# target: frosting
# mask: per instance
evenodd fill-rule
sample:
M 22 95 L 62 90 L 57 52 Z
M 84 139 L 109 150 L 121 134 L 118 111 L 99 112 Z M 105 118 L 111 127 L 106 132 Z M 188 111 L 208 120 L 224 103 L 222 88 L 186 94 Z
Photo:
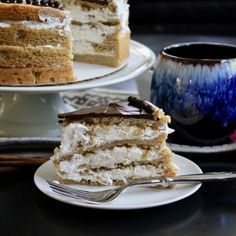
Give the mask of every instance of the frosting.
M 62 139 L 60 149 L 62 151 L 63 155 L 66 154 L 72 153 L 77 150 L 78 146 L 88 149 L 105 144 L 106 143 L 111 143 L 116 141 L 133 140 L 140 139 L 138 140 L 149 141 L 158 138 L 163 133 L 167 135 L 168 129 L 167 131 L 167 126 L 159 127 L 158 129 L 154 129 L 148 126 L 144 127 L 135 126 L 135 125 L 131 126 L 124 121 L 122 121 L 116 125 L 100 125 L 102 124 L 94 125 L 86 125 L 78 123 L 71 123 L 63 128 Z
M 59 44 L 55 45 L 57 46 L 48 45 L 38 46 L 33 46 L 36 48 L 59 48 L 63 47 Z
M 113 34 L 117 32 L 119 27 L 115 26 L 110 26 L 99 23 L 98 23 L 95 28 L 93 25 L 89 24 L 76 25 L 74 24 L 71 25 L 73 39 L 73 51 L 75 55 L 98 55 L 110 57 L 114 56 L 115 52 L 114 48 L 109 48 L 109 50 L 103 50 L 99 51 L 94 49 L 94 44 L 100 44 L 104 43 L 108 36 Z
M 73 41 L 73 53 L 76 55 L 98 55 L 110 57 L 114 56 L 115 51 L 112 49 L 108 51 L 96 51 L 92 42 L 82 41 L 75 41 L 77 40 Z
M 33 29 L 54 29 L 54 28 L 58 29 L 62 29 L 64 27 L 64 23 L 58 22 L 52 22 L 48 23 L 44 22 L 26 21 L 3 21 L 1 22 L 0 23 L 0 27 L 10 27 L 16 25 L 24 25 L 26 27 Z
M 0 22 L 0 28 L 6 28 L 11 26 L 12 25 L 6 22 Z
M 42 22 L 28 21 L 13 21 L 9 20 L 3 21 L 0 22 L 0 28 L 3 27 L 1 28 L 11 27 L 15 25 L 21 25 L 28 28 L 37 30 L 44 29 L 48 29 L 57 30 L 61 36 L 66 36 L 70 31 L 70 20 L 71 22 L 70 13 L 67 11 L 65 11 L 65 18 L 61 21 L 62 20 L 58 17 L 40 14 L 39 15 L 39 20 Z
M 39 14 L 39 18 L 46 26 L 47 24 L 48 29 L 52 29 L 55 28 L 59 31 L 60 35 L 65 36 L 71 31 L 70 26 L 71 19 L 69 11 L 64 11 L 65 16 L 62 22 L 59 17 L 52 16 L 41 14 Z
M 103 167 L 110 168 L 116 168 L 120 164 L 125 165 L 129 165 L 132 163 L 140 162 L 144 163 L 145 162 L 152 162 L 157 163 L 159 160 L 161 149 L 157 149 L 153 147 L 149 149 L 143 149 L 137 146 L 127 147 L 123 146 L 121 147 L 115 147 L 112 149 L 98 150 L 94 152 L 90 152 L 85 154 L 76 153 L 72 156 L 70 160 L 62 161 L 61 164 L 65 162 L 65 165 L 70 165 L 70 168 L 75 168 L 78 170 L 82 171 L 89 168 L 94 169 Z M 61 158 L 58 152 L 58 155 L 55 155 L 54 158 L 56 160 Z
M 89 172 L 85 173 L 78 172 L 72 169 L 67 169 L 68 165 L 66 166 L 64 165 L 60 166 L 60 173 L 58 173 L 62 179 L 68 179 L 76 181 L 80 181 L 84 180 L 97 183 L 104 185 L 112 185 L 114 180 L 119 181 L 123 181 L 121 182 L 127 183 L 129 178 L 133 177 L 137 179 L 142 178 L 146 178 L 157 177 L 163 175 L 163 170 L 166 168 L 163 163 L 163 165 L 159 165 L 158 167 L 154 165 L 146 165 L 130 166 L 120 169 L 103 170 L 99 171 L 89 170 Z
M 95 28 L 92 24 L 74 25 L 74 24 L 71 26 L 73 38 L 77 41 L 97 43 L 99 44 L 104 42 L 106 40 L 107 36 L 112 34 L 116 32 L 117 28 L 117 26 L 108 26 L 100 23 L 98 23 Z
M 117 11 L 113 12 L 108 8 L 110 7 L 103 7 L 94 9 L 94 8 L 84 10 L 80 5 L 76 5 L 76 3 L 71 3 L 66 6 L 71 12 L 71 16 L 73 20 L 73 21 L 83 23 L 96 22 L 100 22 L 104 23 L 105 22 L 118 21 L 121 26 L 121 30 L 122 34 L 124 34 L 128 31 L 129 31 L 128 23 L 129 13 L 129 5 L 123 0 L 112 0 L 114 1 L 110 1 L 116 5 L 116 10 Z

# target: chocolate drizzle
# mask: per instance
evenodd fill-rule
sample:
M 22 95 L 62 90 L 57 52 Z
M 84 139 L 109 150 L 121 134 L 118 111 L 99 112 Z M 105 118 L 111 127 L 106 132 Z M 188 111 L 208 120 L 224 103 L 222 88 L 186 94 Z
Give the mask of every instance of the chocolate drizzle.
M 55 0 L 25 0 L 25 2 L 22 0 L 0 0 L 0 3 L 4 3 L 13 4 L 11 3 L 19 4 L 23 4 L 39 6 L 46 7 L 50 7 L 58 9 L 63 10 L 63 9 L 59 2 Z
M 154 111 L 156 107 L 154 105 L 147 101 L 139 99 L 136 97 L 131 96 L 127 98 L 129 99 L 128 100 L 129 104 L 141 109 L 144 109 L 147 113 L 151 113 L 151 115 Z
M 128 102 L 112 103 L 108 104 L 110 105 L 103 105 L 91 108 L 78 110 L 73 112 L 66 113 L 60 114 L 58 115 L 59 119 L 76 120 L 92 117 L 101 117 L 99 118 L 108 117 L 114 117 L 133 118 L 148 119 L 152 119 L 153 121 L 154 117 L 153 112 L 154 112 L 155 106 L 150 103 L 146 101 L 141 100 L 135 97 L 129 97 Z

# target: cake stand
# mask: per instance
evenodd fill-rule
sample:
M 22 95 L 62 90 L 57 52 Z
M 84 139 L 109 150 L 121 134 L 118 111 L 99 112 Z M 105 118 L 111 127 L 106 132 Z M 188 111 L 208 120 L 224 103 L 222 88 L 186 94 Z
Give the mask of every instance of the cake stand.
M 96 88 L 102 86 L 114 84 L 135 78 L 141 75 L 153 67 L 155 60 L 155 55 L 149 48 L 135 41 L 131 41 L 130 56 L 127 63 L 119 68 L 113 68 L 82 63 L 74 63 L 75 73 L 79 80 L 75 82 L 66 84 L 27 86 L 0 86 L 0 92 L 2 96 L 0 100 L 0 136 L 5 137 L 55 137 L 60 135 L 60 126 L 58 125 L 57 118 L 58 113 L 68 112 L 73 110 L 73 108 L 66 105 L 60 95 L 60 92 L 78 90 L 76 91 L 92 88 Z

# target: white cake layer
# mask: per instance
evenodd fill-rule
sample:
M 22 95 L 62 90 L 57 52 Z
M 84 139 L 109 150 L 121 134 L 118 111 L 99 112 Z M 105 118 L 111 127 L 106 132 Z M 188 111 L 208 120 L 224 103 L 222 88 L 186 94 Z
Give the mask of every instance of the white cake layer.
M 63 154 L 69 153 L 73 153 L 80 147 L 86 147 L 86 149 L 89 149 L 109 143 L 117 141 L 132 140 L 141 140 L 146 141 L 144 140 L 150 141 L 159 137 L 162 133 L 167 134 L 169 130 L 167 125 L 161 127 L 157 130 L 155 130 L 151 127 L 148 126 L 144 127 L 134 126 L 136 125 L 130 126 L 125 121 L 121 121 L 119 125 L 100 125 L 102 124 L 88 126 L 78 123 L 71 123 L 65 127 L 63 129 L 62 133 L 62 137 L 60 149 Z
M 96 26 L 89 24 L 77 25 L 73 24 L 71 25 L 72 33 L 74 41 L 85 42 L 90 42 L 98 44 L 102 43 L 106 40 L 108 36 L 113 34 L 118 31 L 119 27 L 117 26 L 110 26 L 99 23 L 95 25 Z
M 59 165 L 60 166 L 60 170 L 67 173 L 71 172 L 75 169 L 78 171 L 83 171 L 88 169 L 94 169 L 103 167 L 108 168 L 116 168 L 120 164 L 125 165 L 123 166 L 129 165 L 132 163 L 158 163 L 169 150 L 165 145 L 162 145 L 159 150 L 156 148 L 151 147 L 150 149 L 143 149 L 138 146 L 124 147 L 126 146 L 120 146 L 109 149 L 102 150 L 100 149 L 96 151 L 83 154 L 76 153 L 72 155 L 70 160 L 62 160 Z M 64 159 L 60 152 L 58 152 L 54 155 L 53 160 L 59 160 Z
M 73 43 L 73 50 L 74 54 L 79 55 L 97 55 L 113 57 L 115 53 L 115 51 L 112 47 L 110 50 L 105 50 L 99 51 L 94 49 L 94 45 L 92 44 L 102 44 L 106 40 L 108 36 L 113 34 L 118 31 L 119 26 L 109 26 L 99 23 L 95 25 L 97 26 L 93 26 L 89 24 L 77 25 L 72 24 L 71 29 L 72 29 Z
M 128 24 L 129 12 L 129 6 L 126 2 L 125 0 L 113 0 L 112 2 L 116 7 L 116 11 L 114 12 L 113 13 L 109 7 L 100 7 L 88 9 L 83 9 L 79 4 L 73 3 L 67 3 L 66 6 L 67 9 L 70 10 L 72 19 L 73 21 L 83 23 L 100 22 L 107 23 L 115 20 L 119 22 L 121 26 L 121 31 L 126 32 L 129 30 Z
M 157 177 L 163 175 L 165 170 L 169 166 L 160 164 L 158 167 L 153 165 L 149 165 L 131 166 L 120 169 L 119 168 L 115 169 L 107 170 L 101 170 L 98 172 L 92 171 L 94 170 L 89 170 L 88 172 L 83 174 L 79 172 L 74 169 L 73 171 L 66 173 L 65 171 L 63 174 L 59 173 L 59 175 L 61 179 L 77 181 L 79 182 L 85 180 L 83 181 L 88 181 L 94 183 L 104 185 L 112 185 L 114 180 L 115 181 L 122 181 L 123 183 L 127 183 L 129 178 L 130 179 L 134 179 L 147 178 Z

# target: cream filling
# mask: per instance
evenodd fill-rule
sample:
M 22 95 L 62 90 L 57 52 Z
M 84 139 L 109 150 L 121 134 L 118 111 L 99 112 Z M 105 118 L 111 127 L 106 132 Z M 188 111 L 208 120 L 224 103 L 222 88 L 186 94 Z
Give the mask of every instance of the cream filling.
M 110 143 L 115 141 L 132 140 L 152 140 L 158 138 L 162 132 L 167 133 L 167 125 L 160 129 L 155 130 L 150 127 L 141 128 L 137 126 L 129 126 L 124 124 L 120 125 L 103 126 L 99 125 L 86 126 L 82 124 L 78 123 L 72 123 L 67 126 L 63 128 L 62 135 L 62 141 L 60 148 L 63 153 L 74 152 L 78 146 L 86 147 L 86 149 L 102 145 L 106 143 Z
M 98 44 L 103 43 L 106 39 L 108 35 L 114 34 L 117 30 L 117 26 L 109 26 L 99 23 L 94 26 L 89 24 L 77 25 L 71 24 L 72 33 L 74 41 L 78 41 L 98 43 Z
M 74 55 L 98 55 L 102 56 L 113 57 L 115 53 L 115 50 L 103 51 L 98 51 L 94 49 L 93 43 L 85 41 L 73 41 L 73 51 Z
M 37 49 L 43 49 L 47 48 L 49 50 L 51 49 L 56 50 L 54 49 L 63 50 L 68 50 L 67 48 L 63 47 L 59 44 L 58 44 L 54 46 L 50 45 L 46 45 L 32 46 L 14 46 L 4 45 L 0 45 L 0 53 L 3 49 L 3 52 L 5 52 L 5 50 L 10 49 L 20 50 L 22 49 L 26 50 L 30 51 L 28 50 L 33 50 L 37 51 Z M 6 53 L 6 54 L 11 55 L 11 51 L 7 52 Z
M 49 45 L 37 46 L 32 47 L 34 48 L 54 48 L 54 49 L 58 48 L 62 48 L 61 44 L 57 44 L 56 46 Z
M 160 156 L 160 154 L 165 146 L 159 148 L 161 149 L 152 148 L 149 150 L 143 149 L 137 146 L 127 147 L 124 146 L 120 147 L 115 147 L 112 149 L 98 150 L 92 153 L 87 153 L 83 155 L 78 153 L 73 154 L 70 160 L 65 160 L 60 162 L 60 167 L 61 171 L 71 172 L 75 169 L 81 171 L 88 169 L 92 169 L 104 167 L 109 168 L 116 168 L 116 166 L 120 164 L 124 165 L 128 165 L 132 163 L 143 162 L 151 162 L 158 163 Z M 60 160 L 63 156 L 60 155 L 60 151 L 53 156 L 52 160 Z
M 59 29 L 63 29 L 65 25 L 66 24 L 59 22 L 61 21 L 49 22 L 43 22 L 25 21 L 3 21 L 1 22 L 0 23 L 0 27 L 10 27 L 16 25 L 22 25 L 29 28 L 34 29 L 55 29 L 53 28 Z
M 85 181 L 89 181 L 93 183 L 97 183 L 103 185 L 112 185 L 114 180 L 115 181 L 122 181 L 123 183 L 127 183 L 130 178 L 132 179 L 147 178 L 157 177 L 163 175 L 164 171 L 167 168 L 163 165 L 161 164 L 157 166 L 150 165 L 130 166 L 122 169 L 102 170 L 98 172 L 93 171 L 91 170 L 87 173 L 82 173 L 75 170 L 71 172 L 68 172 L 58 173 L 61 178 L 64 179 L 71 180 L 79 182 L 85 180 Z
M 111 11 L 108 7 L 104 7 L 93 9 L 87 10 L 83 10 L 80 5 L 76 5 L 76 3 L 72 3 L 66 4 L 67 9 L 70 10 L 73 21 L 76 21 L 81 23 L 98 22 L 107 22 L 115 20 L 120 22 L 122 32 L 127 32 L 129 29 L 128 25 L 129 11 L 129 5 L 123 0 L 113 0 L 116 6 L 116 11 L 115 13 Z
M 11 26 L 12 25 L 7 22 L 1 21 L 0 24 L 0 28 L 7 28 Z
M 71 31 L 70 28 L 70 20 L 69 15 L 65 17 L 63 21 L 62 21 L 57 17 L 41 15 L 39 15 L 39 20 L 40 18 L 41 22 L 27 21 L 1 21 L 0 24 L 0 28 L 4 28 L 11 27 L 17 25 L 21 25 L 27 28 L 38 30 L 45 29 L 57 30 L 61 36 L 65 36 Z

